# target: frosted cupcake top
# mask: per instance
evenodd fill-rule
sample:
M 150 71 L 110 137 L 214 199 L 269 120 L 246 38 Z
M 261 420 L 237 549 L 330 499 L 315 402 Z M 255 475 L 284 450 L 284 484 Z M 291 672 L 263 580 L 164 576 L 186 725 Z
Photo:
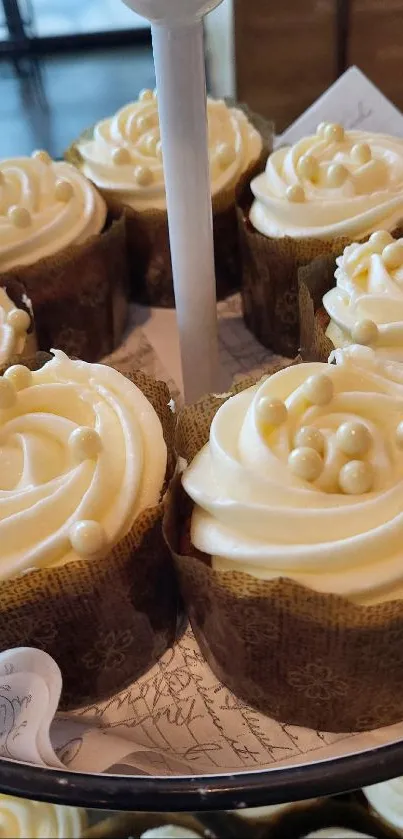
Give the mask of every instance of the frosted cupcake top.
M 27 333 L 31 324 L 31 319 L 29 315 L 26 311 L 15 306 L 8 296 L 6 290 L 0 286 L 0 367 L 4 367 L 12 357 L 23 353 L 27 337 Z
M 72 560 L 103 557 L 129 531 L 140 512 L 159 501 L 165 475 L 167 452 L 160 421 L 154 409 L 137 386 L 117 371 L 107 366 L 71 360 L 61 351 L 54 351 L 54 358 L 34 373 L 21 365 L 11 366 L 0 380 L 0 579 L 10 578 L 31 569 L 59 565 Z
M 335 274 L 336 286 L 324 295 L 323 304 L 331 319 L 326 334 L 336 347 L 343 347 L 353 343 L 358 343 L 371 346 L 379 356 L 403 361 L 403 239 L 395 240 L 385 231 L 378 231 L 371 235 L 369 241 L 363 244 L 353 244 L 345 249 L 343 254 L 336 259 L 337 267 Z
M 120 202 L 137 210 L 156 209 L 166 210 L 165 188 L 157 100 L 152 90 L 143 90 L 137 101 L 126 105 L 113 116 L 100 122 L 94 127 L 92 140 L 79 142 L 77 146 L 83 161 L 81 167 L 83 173 L 95 183 L 98 188 Z M 262 138 L 241 110 L 228 107 L 223 100 L 207 100 L 211 187 L 213 196 L 236 186 L 242 176 L 259 157 L 262 151 Z
M 31 265 L 74 244 L 81 244 L 91 236 L 100 232 L 104 226 L 106 217 L 106 206 L 104 200 L 77 169 L 66 162 L 53 162 L 47 152 L 39 151 L 28 157 L 13 158 L 0 161 L 0 273 L 18 266 Z
M 364 788 L 363 791 L 369 803 L 376 813 L 387 822 L 390 826 L 398 831 L 401 836 L 403 832 L 403 778 L 400 777 L 395 779 Z
M 312 832 L 307 835 L 306 839 L 327 839 L 327 837 L 330 839 L 371 839 L 370 835 L 356 832 L 356 831 L 343 828 L 324 828 L 324 829 Z
M 345 131 L 340 124 L 321 123 L 315 135 L 304 138 L 292 146 L 278 149 L 269 156 L 265 172 L 252 181 L 251 186 L 255 198 L 250 215 L 251 224 L 263 234 L 275 238 L 287 236 L 305 238 L 333 239 L 338 237 L 363 238 L 379 228 L 392 230 L 403 215 L 403 141 L 390 136 L 362 131 Z
M 216 413 L 211 426 L 209 443 L 202 449 L 184 473 L 183 486 L 195 503 L 190 536 L 194 546 L 212 557 L 213 567 L 220 571 L 242 571 L 267 580 L 286 576 L 315 590 L 342 595 L 363 604 L 403 597 L 403 366 L 398 364 L 380 362 L 370 349 L 361 347 L 337 354 L 337 364 L 304 363 L 287 368 L 227 400 Z
M 5 839 L 45 839 L 45 837 L 52 837 L 52 839 L 80 839 L 86 820 L 84 811 L 74 807 L 57 805 L 32 801 L 1 794 L 0 799 L 0 814 L 1 836 Z

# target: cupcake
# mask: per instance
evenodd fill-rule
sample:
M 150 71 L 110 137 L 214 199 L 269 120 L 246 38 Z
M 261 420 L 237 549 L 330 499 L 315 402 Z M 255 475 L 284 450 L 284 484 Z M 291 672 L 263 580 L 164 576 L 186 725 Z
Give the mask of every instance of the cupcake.
M 376 230 L 396 231 L 403 213 L 403 142 L 390 136 L 360 131 L 345 131 L 341 125 L 321 123 L 315 136 L 305 137 L 291 147 L 280 148 L 269 156 L 265 172 L 252 180 L 253 203 L 241 204 L 239 212 L 243 259 L 243 280 L 242 289 L 245 321 L 257 338 L 267 347 L 290 356 L 295 354 L 299 342 L 297 273 L 299 267 L 324 254 L 340 255 L 344 247 L 355 241 L 363 241 Z
M 401 365 L 382 364 L 368 347 L 338 356 L 338 364 L 302 363 L 284 369 L 232 396 L 210 396 L 180 412 L 177 434 L 177 452 L 189 463 L 182 476 L 183 491 L 175 485 L 166 519 L 166 535 L 174 555 L 184 598 L 197 641 L 213 671 L 238 697 L 280 722 L 333 732 L 365 730 L 399 721 L 403 715 L 403 662 L 400 649 L 403 639 L 403 567 L 401 546 L 403 533 L 403 375 Z
M 18 282 L 12 281 L 5 285 L 0 285 L 0 370 L 10 363 L 11 359 L 19 360 L 33 355 L 37 349 L 31 300 L 27 296 L 25 290 Z
M 371 808 L 383 821 L 387 826 L 395 830 L 397 835 L 403 837 L 403 778 L 397 778 L 390 781 L 380 783 L 363 789 L 363 791 Z
M 40 839 L 40 837 L 49 837 L 49 839 L 81 839 L 87 823 L 85 811 L 79 808 L 45 803 L 22 799 L 12 796 L 0 794 L 0 813 L 1 835 L 4 839 Z
M 380 230 L 371 235 L 370 239 L 364 244 L 353 243 L 336 260 L 335 281 L 323 270 L 321 283 L 319 279 L 320 266 L 315 266 L 313 273 L 307 269 L 301 280 L 302 292 L 308 300 L 318 299 L 318 282 L 325 288 L 321 306 L 315 310 L 315 302 L 311 306 L 311 314 L 301 315 L 301 346 L 303 354 L 315 356 L 320 360 L 334 348 L 343 348 L 355 343 L 371 346 L 381 358 L 403 361 L 403 294 L 401 285 L 403 278 L 403 239 L 395 240 L 389 233 Z M 312 330 L 312 311 L 315 323 Z M 325 285 L 330 279 L 331 287 Z
M 174 306 L 174 298 L 169 243 L 164 176 L 156 95 L 150 90 L 143 90 L 136 102 L 128 104 L 111 117 L 102 121 L 78 140 L 65 155 L 98 187 L 111 209 L 126 210 L 132 295 L 136 301 L 157 306 Z M 238 190 L 248 183 L 252 175 L 263 168 L 268 152 L 265 141 L 244 112 L 239 107 L 230 107 L 223 101 L 208 99 L 207 107 L 210 155 L 210 168 L 214 224 L 217 296 L 222 298 L 239 286 L 239 260 L 235 197 Z
M 0 287 L 12 280 L 20 281 L 25 287 L 34 309 L 39 345 L 44 351 L 54 346 L 90 361 L 96 360 L 114 349 L 120 341 L 127 316 L 127 263 L 124 218 L 112 222 L 104 200 L 91 183 L 74 167 L 64 162 L 53 162 L 45 151 L 28 156 L 0 161 L 1 202 L 0 207 Z
M 173 469 L 172 438 L 174 421 L 166 386 L 137 373 L 127 377 L 111 367 L 70 360 L 61 350 L 48 360 L 39 357 L 30 367 L 19 365 L 9 367 L 0 379 L 0 555 L 0 633 L 2 650 L 19 646 L 39 647 L 51 655 L 59 665 L 63 678 L 63 706 L 74 707 L 110 695 L 132 682 L 158 660 L 175 638 L 177 607 L 176 587 L 169 553 L 162 538 L 161 519 L 164 492 Z

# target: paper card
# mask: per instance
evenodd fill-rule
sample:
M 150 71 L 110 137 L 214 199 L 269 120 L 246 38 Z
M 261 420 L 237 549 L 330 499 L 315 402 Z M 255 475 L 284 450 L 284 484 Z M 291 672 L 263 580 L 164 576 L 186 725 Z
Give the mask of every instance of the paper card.
M 308 135 L 315 133 L 318 123 L 325 121 L 331 121 L 341 123 L 346 129 L 356 129 L 372 131 L 403 137 L 403 115 L 361 71 L 358 67 L 354 66 L 348 69 L 326 92 L 277 139 L 277 145 L 284 144 L 291 144 Z

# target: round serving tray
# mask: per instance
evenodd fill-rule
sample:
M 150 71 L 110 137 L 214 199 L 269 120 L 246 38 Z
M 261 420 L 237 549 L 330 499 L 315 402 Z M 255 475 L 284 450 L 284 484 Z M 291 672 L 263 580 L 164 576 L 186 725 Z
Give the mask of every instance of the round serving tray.
M 403 740 L 375 748 L 326 760 L 267 770 L 228 774 L 185 776 L 149 776 L 90 774 L 48 769 L 7 760 L 0 758 L 0 788 L 2 792 L 28 798 L 97 809 L 163 812 L 174 811 L 228 810 L 294 801 L 346 792 L 393 778 L 403 773 Z

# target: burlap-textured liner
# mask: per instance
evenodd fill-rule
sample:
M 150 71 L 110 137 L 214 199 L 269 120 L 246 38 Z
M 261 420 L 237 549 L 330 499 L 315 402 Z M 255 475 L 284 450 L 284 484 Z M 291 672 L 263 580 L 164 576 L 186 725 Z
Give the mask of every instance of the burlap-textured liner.
M 167 214 L 166 210 L 147 210 L 140 212 L 125 206 L 127 222 L 127 237 L 132 297 L 138 302 L 154 306 L 171 307 L 175 306 L 170 253 Z M 246 106 L 228 102 L 230 106 L 240 107 L 263 136 L 264 146 L 261 156 L 243 175 L 236 187 L 223 191 L 213 199 L 213 215 L 217 298 L 221 300 L 240 287 L 240 257 L 235 203 L 237 194 L 245 191 L 253 177 L 263 171 L 269 153 L 272 147 L 273 128 L 271 124 L 249 110 Z M 78 142 L 91 139 L 93 128 L 86 131 L 65 153 L 66 159 L 80 168 L 83 160 L 77 147 Z M 123 209 L 104 192 L 104 197 L 113 213 Z
M 298 270 L 298 291 L 300 334 L 300 339 L 299 343 L 301 356 L 306 361 L 321 361 L 326 362 L 334 347 L 332 343 L 325 333 L 329 320 L 323 307 L 322 301 L 324 294 L 336 285 L 334 274 L 336 266 L 335 257 L 319 257 Z M 401 222 L 393 233 L 396 238 L 403 237 L 403 225 Z M 342 248 L 336 256 L 340 255 L 344 252 Z
M 251 201 L 244 193 L 237 210 L 242 266 L 242 283 L 241 287 L 244 318 L 247 326 L 263 345 L 277 353 L 293 357 L 298 350 L 300 336 L 298 294 L 298 269 L 320 256 L 332 255 L 339 256 L 352 241 L 342 237 L 330 240 L 285 238 L 268 238 L 254 228 L 249 219 Z M 391 234 L 397 236 L 400 226 Z
M 37 647 L 49 653 L 59 664 L 63 677 L 62 708 L 69 709 L 108 697 L 131 683 L 154 664 L 175 639 L 178 613 L 178 594 L 171 558 L 162 535 L 163 501 L 159 505 L 148 509 L 139 516 L 130 532 L 105 559 L 72 562 L 62 567 L 39 570 L 0 583 L 0 650 L 21 646 Z M 170 395 L 165 383 L 155 381 L 139 371 L 127 376 L 139 387 L 154 407 L 161 421 L 168 450 L 168 463 L 162 496 L 174 471 L 174 416 L 168 405 Z M 50 356 L 42 353 L 29 363 L 30 369 L 38 369 Z
M 122 814 L 109 818 L 89 828 L 84 834 L 85 839 L 125 839 L 129 836 L 140 836 L 147 830 L 165 825 L 172 825 L 192 830 L 202 837 L 219 837 L 223 839 L 242 836 L 246 839 L 298 839 L 318 830 L 333 828 L 335 838 L 340 828 L 354 830 L 365 835 L 386 839 L 397 839 L 398 833 L 384 825 L 380 820 L 370 813 L 360 799 L 360 794 L 352 794 L 339 799 L 319 799 L 315 801 L 292 803 L 285 808 L 270 810 L 264 818 L 254 821 L 249 812 L 247 820 L 242 818 L 235 812 L 202 812 L 189 815 L 177 813 L 142 813 L 138 812 Z
M 12 279 L 24 284 L 33 306 L 39 347 L 43 350 L 59 348 L 71 356 L 79 357 L 87 361 L 96 361 L 111 352 L 121 341 L 128 314 L 128 274 L 125 220 L 121 213 L 119 217 L 109 218 L 105 230 L 82 244 L 66 248 L 61 252 L 40 260 L 32 266 L 20 266 L 0 275 L 0 285 L 7 285 Z
M 27 291 L 24 285 L 16 279 L 10 277 L 4 282 L 0 277 L 0 288 L 4 289 L 10 300 L 14 303 L 16 307 L 27 312 L 31 319 L 31 323 L 26 338 L 25 344 L 22 352 L 19 356 L 15 356 L 12 360 L 14 362 L 21 362 L 35 355 L 38 348 L 34 314 L 33 311 L 32 302 L 28 296 Z
M 214 672 L 235 694 L 264 713 L 284 723 L 306 726 L 317 730 L 344 731 L 364 730 L 394 723 L 403 719 L 403 600 L 368 607 L 358 606 L 339 596 L 317 593 L 286 578 L 264 581 L 240 572 L 220 572 L 212 570 L 210 558 L 192 550 L 188 556 L 181 553 L 184 537 L 189 528 L 191 506 L 177 477 L 171 488 L 164 524 L 165 536 L 174 556 L 182 592 L 194 632 L 203 653 Z M 212 418 L 226 398 L 208 396 L 179 414 L 176 437 L 177 453 L 189 462 L 208 440 Z

